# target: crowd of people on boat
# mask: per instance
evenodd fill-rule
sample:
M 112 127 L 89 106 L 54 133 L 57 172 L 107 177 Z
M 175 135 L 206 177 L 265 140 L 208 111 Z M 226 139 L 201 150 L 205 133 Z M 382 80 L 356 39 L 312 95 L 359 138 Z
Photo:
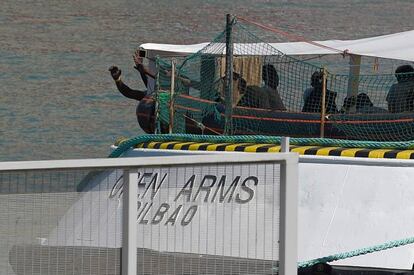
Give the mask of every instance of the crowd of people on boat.
M 386 98 L 388 110 L 375 106 L 367 94 L 363 93 L 346 97 L 340 110 L 336 103 L 337 93 L 327 88 L 328 84 L 327 79 L 323 84 L 323 75 L 322 71 L 315 71 L 312 75 L 310 81 L 310 87 L 303 92 L 303 103 L 302 112 L 313 113 L 321 113 L 322 109 L 322 104 L 323 90 L 325 86 L 325 114 L 348 113 L 381 113 L 388 112 L 393 113 L 410 112 L 414 111 L 414 68 L 410 65 L 402 65 L 397 68 L 395 72 L 397 83 L 393 84 L 389 90 Z M 262 79 L 263 85 L 259 86 L 252 85 L 248 86 L 246 80 L 237 72 L 233 72 L 233 100 L 234 106 L 267 109 L 277 111 L 285 111 L 286 109 L 278 89 L 279 83 L 279 76 L 275 68 L 272 64 L 266 64 L 262 66 Z M 109 70 L 120 93 L 129 98 L 140 101 L 149 94 L 149 77 L 154 81 L 156 73 L 151 71 L 143 65 L 143 58 L 139 56 L 139 52 L 137 51 L 133 54 L 134 67 L 140 75 L 142 80 L 147 88 L 147 90 L 132 89 L 123 82 L 121 78 L 121 70 L 115 66 L 111 66 Z M 224 104 L 225 86 L 225 77 L 221 77 L 215 84 L 219 87 L 217 96 L 215 100 Z M 181 76 L 180 81 L 184 86 L 199 89 L 200 83 Z M 167 70 L 158 73 L 171 77 L 171 72 Z
M 375 106 L 369 97 L 366 93 L 360 93 L 357 95 L 349 96 L 345 97 L 342 108 L 338 110 L 336 103 L 336 99 L 337 93 L 326 88 L 325 105 L 326 114 L 341 113 L 381 113 L 388 112 L 393 113 L 410 112 L 414 111 L 414 68 L 410 65 L 401 65 L 396 69 L 395 74 L 397 82 L 391 86 L 386 98 L 388 110 Z M 311 78 L 311 88 L 304 90 L 304 105 L 302 111 L 305 112 L 321 112 L 322 98 L 322 83 L 323 76 L 321 72 L 314 72 Z M 327 82 L 325 82 L 325 86 L 327 87 Z

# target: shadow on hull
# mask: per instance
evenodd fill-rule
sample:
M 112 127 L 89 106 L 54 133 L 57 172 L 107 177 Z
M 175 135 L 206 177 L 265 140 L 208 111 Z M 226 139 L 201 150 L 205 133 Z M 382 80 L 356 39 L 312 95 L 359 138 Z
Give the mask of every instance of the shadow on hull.
M 77 247 L 64 247 L 33 245 L 20 245 L 13 247 L 9 253 L 9 262 L 14 272 L 18 275 L 28 274 L 32 275 L 51 274 L 78 274 L 99 275 L 103 274 L 114 275 L 121 274 L 121 256 L 122 252 L 120 248 Z M 172 275 L 219 274 L 278 274 L 273 267 L 277 262 L 265 260 L 250 259 L 199 254 L 159 252 L 154 250 L 137 248 L 137 274 L 153 275 L 158 274 Z M 414 275 L 413 271 L 405 270 L 363 267 L 337 266 L 325 264 L 318 264 L 314 266 L 298 270 L 298 275 Z

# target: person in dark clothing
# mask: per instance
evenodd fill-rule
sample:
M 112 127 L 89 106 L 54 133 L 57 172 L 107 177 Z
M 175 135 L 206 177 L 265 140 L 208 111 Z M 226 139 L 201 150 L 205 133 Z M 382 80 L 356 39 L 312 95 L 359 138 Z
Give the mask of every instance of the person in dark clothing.
M 121 70 L 115 66 L 111 66 L 109 69 L 112 77 L 115 81 L 117 87 L 120 93 L 126 97 L 132 99 L 139 101 L 136 110 L 137 121 L 140 126 L 146 133 L 151 134 L 155 132 L 155 102 L 151 96 L 147 96 L 147 90 L 135 90 L 130 88 L 122 82 L 121 77 Z
M 277 72 L 273 65 L 267 64 L 262 66 L 262 79 L 264 83 L 264 87 L 252 86 L 248 86 L 245 92 L 238 105 L 239 106 L 258 108 L 276 110 L 286 110 L 278 91 L 279 81 L 279 77 Z
M 356 102 L 356 109 L 359 110 L 366 108 L 370 108 L 374 106 L 374 105 L 367 94 L 363 93 L 361 93 L 357 95 Z
M 395 72 L 395 76 L 398 83 L 392 85 L 387 95 L 386 99 L 388 103 L 388 108 L 389 112 L 395 113 L 404 112 L 410 112 L 414 111 L 414 68 L 410 65 L 402 65 L 397 68 Z
M 282 98 L 281 98 L 278 90 L 279 82 L 279 76 L 275 68 L 272 64 L 265 64 L 262 68 L 262 79 L 264 83 L 265 84 L 263 88 L 267 91 L 270 107 L 270 109 L 277 110 L 286 110 L 285 106 L 284 106 Z
M 146 96 L 147 92 L 146 90 L 136 90 L 132 89 L 125 84 L 121 79 L 121 70 L 116 66 L 111 66 L 109 69 L 110 72 L 112 77 L 113 78 L 118 89 L 121 94 L 128 98 L 133 99 L 140 101 L 141 100 Z
M 355 113 L 381 113 L 388 112 L 384 109 L 379 107 L 374 106 L 374 105 L 369 97 L 366 93 L 361 93 L 356 96 L 348 96 L 344 99 L 344 103 L 341 109 L 341 113 L 352 113 L 352 107 L 355 106 Z
M 121 76 L 122 72 L 117 66 L 111 66 L 109 69 L 111 75 L 114 80 L 117 87 L 120 93 L 125 97 L 139 101 L 136 111 L 137 119 L 140 126 L 146 133 L 154 133 L 155 129 L 155 102 L 152 97 L 147 95 L 147 90 L 142 90 L 132 89 L 128 86 L 121 80 Z M 133 56 L 135 65 L 134 68 L 139 72 L 142 79 L 146 87 L 148 87 L 148 77 L 156 77 L 142 65 L 142 59 L 139 55 L 137 50 Z
M 306 90 L 307 94 L 305 97 L 305 102 L 301 112 L 305 112 L 320 113 L 322 110 L 322 100 L 323 78 L 323 72 L 317 71 L 312 74 L 311 80 L 311 84 L 312 88 Z M 336 103 L 336 99 L 337 93 L 333 91 L 326 89 L 325 102 L 325 110 L 327 114 L 332 114 L 338 112 Z M 325 82 L 325 87 L 327 86 L 327 82 Z
M 239 98 L 243 96 L 246 91 L 247 83 L 245 79 L 241 77 L 239 73 L 233 71 L 232 79 L 233 83 L 232 84 L 233 88 L 232 95 L 233 95 L 232 104 L 234 105 L 239 102 Z M 223 76 L 213 82 L 212 87 L 214 87 L 213 89 L 211 98 L 208 99 L 221 103 L 225 103 L 226 86 L 226 76 Z M 188 78 L 180 75 L 177 79 L 182 82 L 184 86 L 193 88 L 201 91 L 202 87 L 202 83 L 199 81 L 192 80 Z
M 126 84 L 122 82 L 121 77 L 122 71 L 116 66 L 111 66 L 109 69 L 111 75 L 114 80 L 117 87 L 121 94 L 128 98 L 134 99 L 139 101 L 147 95 L 147 91 L 141 90 L 136 90 L 129 88 Z M 142 57 L 139 57 L 139 52 L 138 50 L 134 53 L 133 57 L 135 65 L 134 68 L 139 72 L 140 76 L 146 87 L 148 86 L 148 76 L 154 78 L 156 77 L 144 67 L 142 63 Z
M 356 97 L 354 96 L 346 96 L 344 100 L 343 105 L 340 111 L 342 113 L 348 113 L 352 112 L 352 107 L 356 105 Z

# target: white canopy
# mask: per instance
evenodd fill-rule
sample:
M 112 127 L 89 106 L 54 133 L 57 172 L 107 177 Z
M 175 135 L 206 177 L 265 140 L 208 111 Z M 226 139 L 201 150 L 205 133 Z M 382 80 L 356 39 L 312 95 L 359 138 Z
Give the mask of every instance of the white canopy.
M 313 41 L 326 47 L 320 46 L 306 42 L 272 43 L 257 43 L 255 48 L 250 44 L 234 44 L 234 55 L 268 55 L 270 54 L 268 45 L 287 55 L 315 55 L 338 54 L 345 51 L 350 54 L 401 60 L 410 61 L 414 62 L 414 30 L 402 32 L 392 34 L 354 40 L 337 40 Z M 195 53 L 206 47 L 209 43 L 204 43 L 188 45 L 158 44 L 150 43 L 144 43 L 140 47 L 147 50 L 151 56 L 160 55 L 176 55 L 180 56 Z M 217 43 L 209 47 L 207 52 L 220 53 L 224 54 L 226 46 L 222 43 Z

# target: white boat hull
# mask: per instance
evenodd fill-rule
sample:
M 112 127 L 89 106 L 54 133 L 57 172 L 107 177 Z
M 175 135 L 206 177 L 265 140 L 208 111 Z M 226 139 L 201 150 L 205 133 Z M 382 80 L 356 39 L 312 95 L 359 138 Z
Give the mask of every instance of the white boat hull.
M 414 197 L 414 170 L 411 161 L 351 159 L 337 158 L 302 157 L 299 166 L 299 216 L 298 241 L 299 261 L 307 260 L 375 245 L 395 240 L 414 236 L 414 205 L 411 201 Z M 69 221 L 72 214 L 80 209 L 82 199 L 71 208 L 48 239 L 48 246 L 98 246 L 116 248 L 121 247 L 120 224 L 121 215 L 119 209 L 121 202 L 117 194 L 108 199 L 108 191 L 91 192 L 95 202 L 101 202 L 102 206 L 96 205 L 90 215 L 84 215 L 84 221 Z M 199 244 L 190 242 L 179 245 L 171 243 L 181 239 L 171 239 L 173 235 L 190 234 L 179 223 L 182 217 L 177 220 L 177 224 L 166 229 L 158 228 L 154 225 L 139 226 L 137 246 L 160 252 L 179 252 L 213 256 L 217 255 L 250 259 L 272 260 L 272 255 L 267 253 L 266 242 L 262 239 L 257 242 L 257 236 L 261 231 L 272 232 L 269 224 L 259 221 L 257 232 L 251 232 L 249 239 L 237 238 L 230 243 L 239 248 L 250 243 L 256 252 L 239 255 L 236 250 L 221 248 L 219 252 Z M 414 245 L 408 245 L 403 247 L 338 261 L 335 265 L 347 265 L 407 269 L 411 269 L 414 257 Z M 97 177 L 91 188 L 116 181 L 121 176 L 121 171 L 114 171 Z M 138 156 L 174 154 L 170 151 L 154 150 L 132 150 L 126 156 Z M 224 234 L 217 234 L 217 238 L 232 238 L 231 230 L 218 220 L 214 225 Z M 74 228 L 72 236 L 66 234 L 66 241 L 60 241 L 57 235 L 62 229 Z M 200 221 L 196 230 L 190 231 L 197 240 L 197 234 L 206 234 L 202 229 L 215 230 L 205 226 Z M 89 219 L 98 220 L 99 226 L 92 226 L 86 230 L 80 229 L 81 223 L 87 224 Z M 212 217 L 216 214 L 213 206 L 203 214 Z M 106 205 L 110 199 L 110 207 Z

